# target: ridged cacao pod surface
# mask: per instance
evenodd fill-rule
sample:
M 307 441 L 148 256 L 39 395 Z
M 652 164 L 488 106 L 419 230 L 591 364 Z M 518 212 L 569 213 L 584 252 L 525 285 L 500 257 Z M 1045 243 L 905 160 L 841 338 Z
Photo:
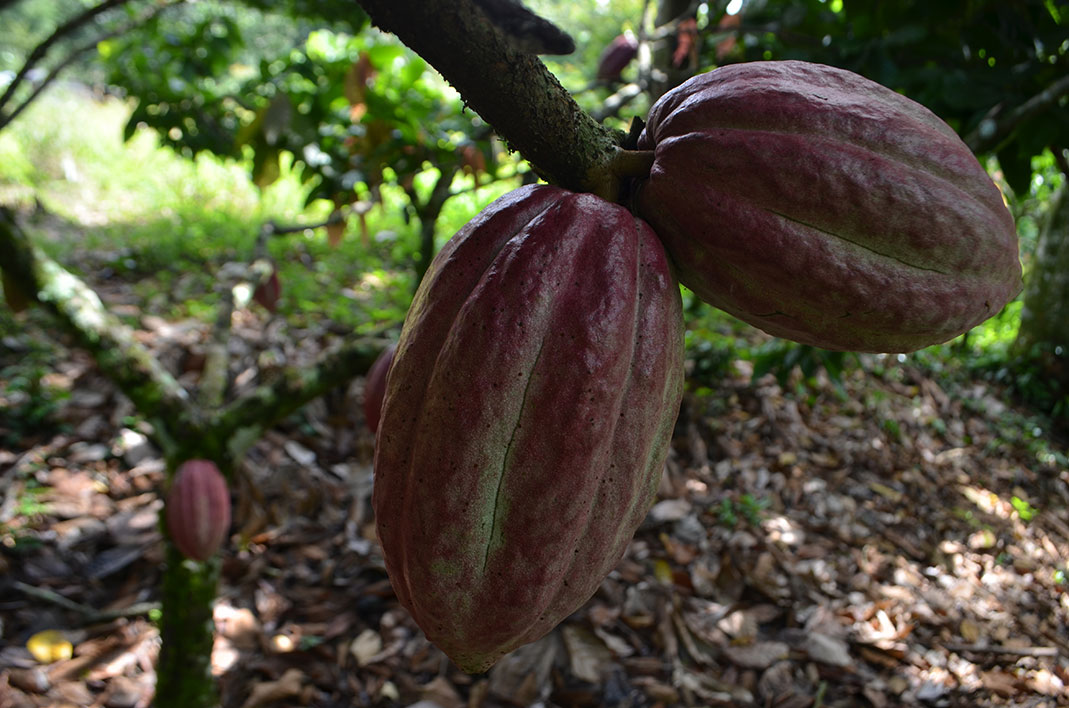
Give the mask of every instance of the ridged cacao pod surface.
M 491 204 L 451 239 L 431 264 L 405 321 L 389 378 L 377 443 L 373 503 L 386 566 L 398 598 L 433 642 L 466 672 L 481 672 L 510 650 L 540 638 L 587 600 L 621 556 L 655 495 L 682 391 L 683 325 L 678 285 L 653 230 L 625 209 L 590 195 L 533 184 L 513 191 Z
M 619 81 L 623 69 L 634 59 L 638 51 L 638 41 L 630 32 L 616 36 L 603 51 L 600 57 L 596 77 L 601 80 L 610 81 Z
M 187 557 L 199 561 L 208 560 L 218 549 L 228 534 L 231 518 L 230 498 L 226 482 L 215 463 L 208 460 L 196 459 L 183 462 L 176 472 L 166 500 L 166 522 L 172 540 L 180 552 Z
M 366 423 L 372 433 L 376 433 L 381 415 L 381 410 L 385 393 L 387 376 L 396 351 L 396 343 L 392 343 L 378 356 L 366 376 L 365 380 L 363 404 Z
M 774 335 L 829 349 L 904 352 L 951 339 L 998 312 L 1022 287 L 1015 226 L 998 189 L 955 132 L 923 106 L 878 84 L 845 70 L 795 60 L 729 65 L 695 77 L 661 97 L 652 108 L 638 148 L 655 150 L 652 173 L 637 186 L 636 211 L 652 225 L 677 265 L 680 281 L 708 302 Z

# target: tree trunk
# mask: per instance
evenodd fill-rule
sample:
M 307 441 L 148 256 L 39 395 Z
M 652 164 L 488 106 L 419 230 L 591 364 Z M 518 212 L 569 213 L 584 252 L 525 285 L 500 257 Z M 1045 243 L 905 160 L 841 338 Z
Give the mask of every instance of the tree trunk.
M 1063 385 L 1069 384 L 1069 189 L 1064 183 L 1051 202 L 1049 212 L 1037 244 L 1035 260 L 1027 279 L 1017 345 L 1020 350 L 1045 362 L 1049 374 L 1057 376 Z
M 162 601 L 161 650 L 157 671 L 157 683 L 154 705 L 158 708 L 211 708 L 219 703 L 210 664 L 214 637 L 213 606 L 216 595 L 221 561 L 218 553 L 204 563 L 186 561 L 168 538 L 166 545 L 166 566 L 162 586 Z

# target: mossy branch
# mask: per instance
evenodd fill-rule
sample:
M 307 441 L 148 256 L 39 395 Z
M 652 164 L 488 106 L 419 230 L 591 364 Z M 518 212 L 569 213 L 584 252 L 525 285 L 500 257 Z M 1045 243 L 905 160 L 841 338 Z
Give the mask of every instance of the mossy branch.
M 357 0 L 378 27 L 397 36 L 439 71 L 461 94 L 466 105 L 478 113 L 548 181 L 571 190 L 601 193 L 608 165 L 624 135 L 599 124 L 579 106 L 537 56 L 517 52 L 493 26 L 472 0 Z
M 202 421 L 187 392 L 134 335 L 134 331 L 106 309 L 96 292 L 33 245 L 8 210 L 0 210 L 0 261 L 8 274 L 31 300 L 40 303 L 74 336 L 80 346 L 91 354 L 102 372 L 128 396 L 142 414 L 154 421 L 166 421 L 174 436 L 180 438 L 202 427 Z

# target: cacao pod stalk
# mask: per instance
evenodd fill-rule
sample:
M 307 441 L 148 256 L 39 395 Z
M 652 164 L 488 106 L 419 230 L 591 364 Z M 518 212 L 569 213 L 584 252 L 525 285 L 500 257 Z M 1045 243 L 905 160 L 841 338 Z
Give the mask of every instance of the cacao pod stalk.
M 466 672 L 484 671 L 508 651 L 540 638 L 587 601 L 620 558 L 654 498 L 682 393 L 683 323 L 678 286 L 659 241 L 649 227 L 617 204 L 543 185 L 515 189 L 489 206 L 452 238 L 433 261 L 408 313 L 388 380 L 377 443 L 373 503 L 386 567 L 398 598 L 431 640 Z
M 796 61 L 732 64 L 693 78 L 661 97 L 652 108 L 638 147 L 655 151 L 652 172 L 637 185 L 636 212 L 652 225 L 678 267 L 680 281 L 707 302 L 771 334 L 828 349 L 902 353 L 949 340 L 998 312 L 1022 287 L 1014 222 L 991 178 L 954 131 L 926 108 L 891 90 L 843 69 Z
M 180 552 L 187 557 L 199 561 L 205 561 L 217 551 L 226 537 L 230 525 L 231 515 L 229 491 L 225 480 L 214 462 L 195 458 L 182 463 L 175 475 L 166 500 L 166 520 L 171 539 Z

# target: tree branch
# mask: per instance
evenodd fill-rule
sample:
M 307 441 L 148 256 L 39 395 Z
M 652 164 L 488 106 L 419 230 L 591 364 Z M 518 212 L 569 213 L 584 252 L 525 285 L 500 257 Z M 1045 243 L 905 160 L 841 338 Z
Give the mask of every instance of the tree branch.
M 1051 84 L 1040 92 L 1001 117 L 997 114 L 1004 108 L 1001 104 L 997 106 L 983 118 L 977 127 L 965 137 L 964 141 L 974 153 L 996 152 L 1017 126 L 1054 105 L 1064 96 L 1069 95 L 1069 76 L 1065 76 Z
M 109 10 L 129 2 L 131 0 L 105 0 L 99 4 L 89 8 L 58 27 L 53 33 L 34 48 L 3 94 L 0 98 L 0 108 L 6 105 L 17 88 L 29 72 L 45 55 L 54 44 L 65 36 L 74 32 L 91 21 L 97 16 Z
M 548 181 L 576 191 L 589 191 L 613 197 L 615 185 L 607 166 L 623 136 L 599 124 L 584 112 L 536 56 L 516 52 L 471 0 L 357 0 L 379 28 L 393 33 L 427 60 L 460 92 L 467 106 L 471 107 L 533 165 L 540 176 Z
M 9 101 L 9 96 L 13 91 L 19 76 L 14 80 L 0 100 L 0 131 L 9 124 L 37 98 L 59 75 L 63 71 L 81 55 L 96 48 L 99 43 L 120 35 L 127 33 L 147 22 L 164 10 L 179 4 L 186 2 L 186 0 L 172 0 L 163 3 L 131 22 L 123 25 L 94 39 L 75 49 L 56 66 L 49 73 L 34 89 L 27 98 L 20 103 L 10 112 L 5 114 L 2 109 Z M 27 71 L 28 61 L 19 74 Z
M 248 445 L 252 444 L 269 425 L 281 420 L 314 399 L 366 372 L 389 343 L 386 339 L 367 337 L 347 342 L 322 357 L 315 367 L 308 369 L 290 369 L 274 381 L 243 395 L 213 415 L 206 425 L 222 439 L 231 439 L 230 454 L 238 459 Z
M 188 392 L 160 364 L 150 351 L 136 340 L 132 330 L 107 310 L 97 294 L 82 281 L 31 244 L 8 210 L 0 208 L 0 262 L 24 294 L 48 309 L 76 338 L 80 346 L 91 353 L 102 372 L 128 396 L 140 412 L 150 418 L 165 421 L 172 433 L 181 433 L 197 428 L 199 415 L 191 404 Z

